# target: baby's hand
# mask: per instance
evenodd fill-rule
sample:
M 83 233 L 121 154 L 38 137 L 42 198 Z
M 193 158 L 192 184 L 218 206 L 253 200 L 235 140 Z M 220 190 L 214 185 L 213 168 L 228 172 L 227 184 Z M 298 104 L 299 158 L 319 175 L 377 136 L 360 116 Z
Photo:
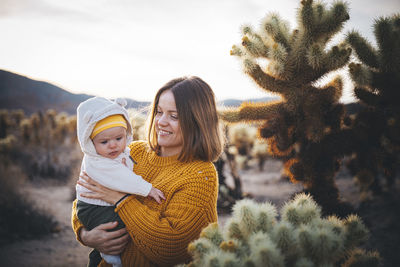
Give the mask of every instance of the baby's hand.
M 160 204 L 162 199 L 165 200 L 165 196 L 164 195 L 161 191 L 156 188 L 152 187 L 148 195 L 150 197 L 154 198 L 156 202 Z

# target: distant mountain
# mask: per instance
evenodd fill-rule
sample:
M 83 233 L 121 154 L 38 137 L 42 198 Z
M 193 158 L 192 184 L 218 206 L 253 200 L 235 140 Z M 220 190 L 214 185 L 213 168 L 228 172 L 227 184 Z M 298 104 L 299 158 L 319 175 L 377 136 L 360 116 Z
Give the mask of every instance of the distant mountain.
M 47 82 L 34 80 L 8 71 L 0 70 L 0 109 L 20 109 L 24 110 L 25 114 L 31 114 L 38 111 L 45 111 L 52 108 L 58 112 L 66 112 L 70 114 L 74 114 L 79 103 L 93 96 L 90 95 L 82 94 L 74 94 Z M 149 102 L 141 102 L 130 99 L 126 99 L 128 103 L 127 108 L 141 108 L 149 105 Z
M 70 114 L 74 114 L 79 103 L 93 96 L 90 95 L 82 94 L 74 94 L 47 82 L 34 80 L 8 71 L 0 70 L 0 109 L 22 109 L 28 115 L 38 111 L 45 111 L 52 108 L 58 112 L 66 112 Z M 218 105 L 226 107 L 238 107 L 243 102 L 269 102 L 279 99 L 279 97 L 266 97 L 262 98 L 242 100 L 232 99 L 223 100 L 218 102 Z M 130 99 L 126 99 L 128 103 L 127 108 L 133 108 L 138 109 L 149 106 L 151 102 L 141 102 Z M 351 114 L 357 112 L 360 108 L 358 103 L 347 104 L 348 112 Z

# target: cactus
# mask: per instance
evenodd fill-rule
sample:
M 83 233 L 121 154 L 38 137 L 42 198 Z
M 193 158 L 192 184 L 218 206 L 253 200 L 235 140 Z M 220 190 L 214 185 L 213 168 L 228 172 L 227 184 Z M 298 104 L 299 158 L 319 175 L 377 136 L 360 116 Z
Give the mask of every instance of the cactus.
M 279 222 L 276 207 L 268 203 L 259 203 L 246 199 L 238 201 L 233 208 L 232 216 L 221 229 L 216 223 L 210 225 L 203 229 L 200 238 L 189 244 L 188 249 L 194 260 L 186 266 L 255 266 L 293 267 L 298 266 L 338 266 L 339 262 L 346 266 L 359 266 L 359 262 L 370 264 L 364 266 L 379 266 L 380 259 L 378 252 L 366 252 L 355 247 L 366 240 L 369 232 L 359 217 L 352 215 L 342 220 L 333 216 L 321 218 L 321 209 L 309 195 L 303 193 L 295 196 L 294 199 L 285 204 L 280 213 L 280 218 Z
M 19 110 L 10 112 L 7 118 L 7 138 L 0 138 L 0 157 L 4 163 L 12 162 L 16 166 L 20 167 L 23 172 L 27 175 L 29 179 L 33 179 L 37 177 L 58 179 L 60 180 L 68 178 L 81 156 L 76 136 L 76 116 L 70 116 L 65 113 L 57 114 L 54 110 L 49 110 L 43 113 L 39 112 L 26 117 L 22 111 Z M 18 140 L 18 142 L 10 142 L 10 140 Z M 7 110 L 4 114 L 8 114 Z
M 261 88 L 267 92 L 280 95 L 281 100 L 267 103 L 244 103 L 237 109 L 228 109 L 220 112 L 221 119 L 231 123 L 240 122 L 265 122 L 259 129 L 260 136 L 267 139 L 270 153 L 276 157 L 282 157 L 285 162 L 285 171 L 293 182 L 302 182 L 306 190 L 310 192 L 327 213 L 348 214 L 348 209 L 339 202 L 339 193 L 334 180 L 335 174 L 339 168 L 341 159 L 346 151 L 351 132 L 343 127 L 344 106 L 338 102 L 342 93 L 342 79 L 338 76 L 321 88 L 315 85 L 325 74 L 343 67 L 347 64 L 352 50 L 344 42 L 327 49 L 327 43 L 342 27 L 349 18 L 346 4 L 337 0 L 329 10 L 324 3 L 303 0 L 298 11 L 298 28 L 290 32 L 289 25 L 276 14 L 270 14 L 264 19 L 258 32 L 254 31 L 250 26 L 244 26 L 241 46 L 233 46 L 231 54 L 242 59 L 244 70 Z
M 8 131 L 7 131 L 10 124 L 9 112 L 6 110 L 0 110 L 0 138 L 6 138 L 7 134 Z
M 145 132 L 146 124 L 146 115 L 142 113 L 143 111 L 141 110 L 129 109 L 128 112 L 130 118 L 130 122 L 132 126 L 133 141 L 134 140 L 145 140 L 146 138 L 146 130 Z
M 258 138 L 254 141 L 254 144 L 251 153 L 252 157 L 256 158 L 258 162 L 258 165 L 259 171 L 263 171 L 265 162 L 268 158 L 269 154 L 268 153 L 268 146 L 266 140 Z
M 226 145 L 223 152 L 219 158 L 214 164 L 218 173 L 219 185 L 219 192 L 217 205 L 219 211 L 224 212 L 229 212 L 236 200 L 243 198 L 242 185 L 241 179 L 239 175 L 238 166 L 238 152 L 236 146 L 231 145 L 231 146 Z M 226 183 L 225 169 L 225 165 L 229 169 L 229 173 L 233 180 L 233 187 Z M 225 139 L 229 141 L 229 130 L 227 126 L 222 123 L 220 125 L 225 135 Z
M 374 47 L 356 31 L 349 32 L 346 40 L 353 48 L 357 57 L 362 64 L 353 62 L 348 66 L 351 77 L 355 84 L 355 95 L 359 100 L 364 109 L 358 113 L 352 124 L 356 137 L 355 142 L 356 146 L 354 156 L 349 163 L 349 168 L 356 177 L 364 193 L 371 189 L 375 194 L 382 191 L 380 177 L 385 177 L 384 182 L 389 189 L 394 183 L 398 173 L 400 162 L 400 106 L 398 102 L 400 98 L 400 13 L 391 17 L 383 17 L 376 20 L 374 26 L 374 32 L 378 46 Z

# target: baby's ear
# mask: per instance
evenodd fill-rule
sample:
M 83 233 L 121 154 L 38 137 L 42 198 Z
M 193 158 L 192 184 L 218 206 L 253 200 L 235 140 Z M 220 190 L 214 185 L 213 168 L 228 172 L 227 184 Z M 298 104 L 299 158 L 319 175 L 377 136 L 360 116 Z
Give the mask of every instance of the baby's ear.
M 86 112 L 83 118 L 83 120 L 86 122 L 84 123 L 89 123 L 93 116 L 93 113 L 91 111 L 87 111 L 89 112 Z
M 115 99 L 115 102 L 121 106 L 124 107 L 127 105 L 127 101 L 123 98 L 119 98 Z

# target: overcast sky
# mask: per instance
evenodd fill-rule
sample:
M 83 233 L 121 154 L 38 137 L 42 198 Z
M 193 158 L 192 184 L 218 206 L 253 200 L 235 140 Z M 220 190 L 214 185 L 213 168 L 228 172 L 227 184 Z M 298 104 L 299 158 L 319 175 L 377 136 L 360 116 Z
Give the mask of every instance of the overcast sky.
M 127 97 L 138 100 L 151 101 L 157 89 L 172 78 L 187 75 L 197 75 L 211 85 L 218 100 L 231 98 L 242 99 L 264 97 L 266 93 L 258 88 L 242 71 L 241 64 L 237 58 L 229 55 L 230 48 L 241 41 L 240 26 L 247 23 L 257 27 L 261 19 L 269 12 L 277 12 L 284 19 L 290 22 L 292 29 L 296 27 L 295 16 L 300 0 L 282 0 L 276 1 L 256 0 L 77 0 L 0 0 L 0 30 L 2 37 L 0 43 L 0 68 L 35 79 L 47 81 L 74 93 L 84 93 L 112 98 L 119 97 Z M 342 35 L 352 28 L 356 28 L 373 43 L 372 26 L 375 18 L 400 12 L 400 0 L 354 0 L 349 2 L 350 16 Z M 346 83 L 346 92 L 341 101 L 351 102 L 351 84 Z M 325 1 L 329 5 L 334 1 Z

